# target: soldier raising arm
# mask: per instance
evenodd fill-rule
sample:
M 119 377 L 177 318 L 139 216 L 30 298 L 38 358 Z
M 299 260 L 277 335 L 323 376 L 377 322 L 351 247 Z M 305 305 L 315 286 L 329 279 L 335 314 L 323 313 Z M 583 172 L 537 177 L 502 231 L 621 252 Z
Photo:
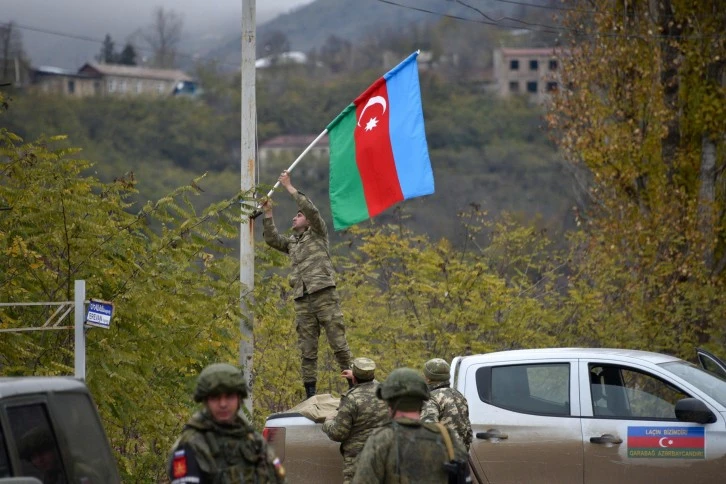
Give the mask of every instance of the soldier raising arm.
M 295 321 L 301 358 L 301 369 L 303 383 L 307 399 L 316 394 L 318 349 L 318 344 L 321 328 L 325 330 L 328 341 L 341 370 L 348 370 L 352 359 L 350 350 L 346 339 L 343 318 L 335 283 L 333 266 L 330 258 L 327 226 L 318 210 L 308 197 L 293 186 L 288 171 L 283 171 L 279 178 L 281 184 L 298 204 L 298 210 L 292 221 L 293 235 L 288 237 L 279 234 L 273 220 L 273 211 L 271 201 L 267 199 L 262 205 L 264 216 L 263 222 L 264 228 L 263 233 L 266 243 L 272 247 L 289 255 L 292 269 L 288 279 L 292 290 L 296 315 Z

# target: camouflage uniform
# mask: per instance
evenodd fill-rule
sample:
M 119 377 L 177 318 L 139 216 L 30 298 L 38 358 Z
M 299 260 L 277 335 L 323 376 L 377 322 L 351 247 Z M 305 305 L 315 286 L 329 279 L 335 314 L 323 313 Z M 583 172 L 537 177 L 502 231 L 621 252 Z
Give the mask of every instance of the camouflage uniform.
M 218 423 L 214 420 L 206 404 L 208 396 L 230 393 L 238 394 L 240 403 L 247 395 L 247 386 L 242 372 L 234 366 L 226 364 L 214 364 L 205 368 L 198 378 L 194 396 L 196 402 L 205 402 L 205 408 L 199 412 L 195 413 L 185 426 L 180 437 L 174 444 L 170 453 L 167 469 L 171 484 L 185 484 L 196 483 L 203 484 L 284 483 L 285 470 L 265 441 L 238 412 L 232 422 Z
M 240 416 L 234 425 L 225 425 L 214 422 L 206 410 L 195 414 L 185 426 L 181 436 L 174 445 L 168 464 L 168 473 L 172 484 L 201 483 L 240 484 L 249 482 L 266 483 L 284 482 L 284 478 L 277 475 L 275 458 L 264 439 Z
M 389 419 L 387 405 L 381 400 L 376 397 L 376 389 L 379 383 L 374 379 L 375 363 L 367 358 L 356 358 L 351 365 L 353 373 L 356 379 L 371 380 L 358 384 L 343 395 L 335 418 L 324 422 L 322 429 L 332 441 L 341 442 L 340 450 L 343 457 L 344 466 L 343 471 L 343 483 L 348 484 L 352 481 L 355 471 L 355 465 L 357 458 L 367 439 L 374 429 L 386 423 Z
M 393 371 L 388 377 L 376 390 L 377 398 L 386 400 L 394 419 L 384 426 L 377 429 L 371 434 L 358 458 L 353 484 L 392 483 L 424 483 L 448 483 L 451 476 L 444 465 L 453 464 L 457 470 L 457 482 L 461 482 L 458 477 L 468 479 L 468 470 L 466 466 L 468 455 L 455 431 L 440 424 L 425 423 L 401 416 L 397 412 L 419 412 L 424 401 L 429 400 L 429 391 L 423 377 L 417 372 L 409 368 L 400 368 Z M 449 454 L 444 434 L 451 440 L 453 456 Z
M 401 483 L 406 484 L 449 483 L 449 477 L 443 466 L 449 459 L 443 438 L 436 425 L 406 418 L 398 418 L 372 433 L 358 458 L 353 484 L 371 484 L 375 483 L 396 484 Z M 467 451 L 453 430 L 446 428 L 451 438 L 456 459 L 467 462 Z
M 456 431 L 468 450 L 472 441 L 473 434 L 469 418 L 468 401 L 458 390 L 450 388 L 449 380 L 450 376 L 450 365 L 444 360 L 440 358 L 434 358 L 425 363 L 423 369 L 424 375 L 427 379 L 430 392 L 430 399 L 424 403 L 421 414 L 421 420 L 425 422 L 440 422 Z
M 429 385 L 431 393 L 430 399 L 424 403 L 421 416 L 421 421 L 426 422 L 440 422 L 446 426 L 456 431 L 456 432 L 468 451 L 472 441 L 473 435 L 472 429 L 469 418 L 468 404 L 465 398 L 458 390 L 451 388 L 448 381 Z
M 289 254 L 292 268 L 288 281 L 291 287 L 294 300 L 296 316 L 295 321 L 302 361 L 302 376 L 305 383 L 316 382 L 318 345 L 321 325 L 324 329 L 341 371 L 350 368 L 351 354 L 345 335 L 343 316 L 335 288 L 334 271 L 330 258 L 327 226 L 314 204 L 299 190 L 294 196 L 300 212 L 304 214 L 310 225 L 305 231 L 286 237 L 279 234 L 272 218 L 263 218 L 263 233 L 266 243 L 275 249 Z

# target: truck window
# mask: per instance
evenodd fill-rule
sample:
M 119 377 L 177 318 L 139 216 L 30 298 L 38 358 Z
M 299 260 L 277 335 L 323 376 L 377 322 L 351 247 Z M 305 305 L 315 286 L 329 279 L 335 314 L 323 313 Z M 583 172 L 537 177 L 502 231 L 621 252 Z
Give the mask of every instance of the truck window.
M 9 460 L 7 452 L 7 447 L 5 439 L 5 432 L 0 425 L 0 478 L 5 477 L 11 477 L 11 469 Z
M 681 390 L 653 375 L 637 370 L 621 366 L 609 365 L 589 364 L 593 415 L 601 417 L 613 417 L 631 419 L 643 418 L 664 420 L 671 419 L 676 420 L 675 411 L 675 405 L 678 400 L 690 396 Z
M 482 401 L 503 408 L 523 413 L 558 416 L 570 416 L 569 396 L 570 389 L 570 363 L 549 363 L 547 364 L 511 365 L 479 368 L 476 373 L 477 388 Z
M 78 393 L 59 393 L 54 396 L 53 407 L 61 418 L 56 417 L 59 426 L 66 438 L 69 448 L 74 450 L 70 454 L 72 461 L 70 467 L 75 477 L 73 482 L 90 482 L 117 483 L 121 481 L 114 465 L 108 465 L 115 462 L 92 401 L 86 394 Z
M 9 406 L 6 410 L 13 438 L 17 446 L 21 464 L 18 475 L 25 477 L 35 477 L 44 483 L 66 482 L 66 476 L 58 445 L 57 439 L 53 432 L 45 404 L 37 403 L 27 405 Z

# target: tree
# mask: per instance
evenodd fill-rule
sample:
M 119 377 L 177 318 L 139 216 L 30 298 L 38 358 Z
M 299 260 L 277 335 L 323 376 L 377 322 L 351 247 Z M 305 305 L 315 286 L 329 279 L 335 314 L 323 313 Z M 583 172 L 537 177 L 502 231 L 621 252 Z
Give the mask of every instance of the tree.
M 591 201 L 579 220 L 585 230 L 573 240 L 575 265 L 570 282 L 572 319 L 578 321 L 584 341 L 662 350 L 690 358 L 697 344 L 722 349 L 725 339 L 722 314 L 726 314 L 726 192 L 722 189 L 726 159 L 721 155 L 726 147 L 726 92 L 724 88 L 726 48 L 723 33 L 726 28 L 726 15 L 719 1 L 682 2 L 667 0 L 659 2 L 612 2 L 592 13 L 590 2 L 583 2 L 580 10 L 570 11 L 566 23 L 574 33 L 571 44 L 561 59 L 561 90 L 550 111 L 549 122 L 570 162 L 585 167 L 592 173 Z
M 88 295 L 116 303 L 111 329 L 87 332 L 87 382 L 99 407 L 107 434 L 112 442 L 124 481 L 159 482 L 164 474 L 166 453 L 183 422 L 195 406 L 191 399 L 195 376 L 205 365 L 217 361 L 236 362 L 240 315 L 238 262 L 224 255 L 237 246 L 227 242 L 238 235 L 241 195 L 214 203 L 198 213 L 188 199 L 198 192 L 201 178 L 135 210 L 130 201 L 138 183 L 132 172 L 105 184 L 86 174 L 92 163 L 78 159 L 78 150 L 69 147 L 62 136 L 26 142 L 4 128 L 0 130 L 0 253 L 0 300 L 23 302 L 72 300 L 73 280 L 85 279 Z M 36 331 L 18 334 L 8 333 L 0 341 L 0 372 L 4 375 L 57 375 L 73 373 L 73 333 L 64 331 Z M 3 328 L 30 326 L 46 319 L 55 308 L 35 307 L 0 308 Z
M 151 25 L 149 25 L 143 34 L 143 38 L 147 42 L 153 53 L 152 65 L 161 68 L 172 68 L 175 64 L 178 45 L 181 40 L 183 21 L 181 16 L 173 10 L 166 10 L 162 7 L 157 7 L 154 11 Z
M 118 64 L 134 66 L 137 65 L 136 59 L 137 55 L 136 51 L 134 47 L 131 43 L 126 43 L 126 44 L 120 54 L 118 55 L 117 60 Z
M 110 34 L 106 34 L 100 51 L 96 59 L 100 62 L 106 64 L 116 64 L 118 55 L 116 52 L 115 45 L 110 35 Z

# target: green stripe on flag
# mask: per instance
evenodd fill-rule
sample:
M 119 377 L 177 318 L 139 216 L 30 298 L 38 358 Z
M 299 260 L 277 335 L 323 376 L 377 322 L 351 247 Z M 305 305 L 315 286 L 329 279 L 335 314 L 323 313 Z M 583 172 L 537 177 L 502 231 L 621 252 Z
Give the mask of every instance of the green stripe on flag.
M 328 125 L 330 150 L 330 169 L 329 192 L 334 226 L 335 230 L 340 230 L 369 218 L 368 210 L 361 179 L 356 162 L 354 131 L 356 124 L 356 112 L 355 107 L 352 103 L 337 117 Z

